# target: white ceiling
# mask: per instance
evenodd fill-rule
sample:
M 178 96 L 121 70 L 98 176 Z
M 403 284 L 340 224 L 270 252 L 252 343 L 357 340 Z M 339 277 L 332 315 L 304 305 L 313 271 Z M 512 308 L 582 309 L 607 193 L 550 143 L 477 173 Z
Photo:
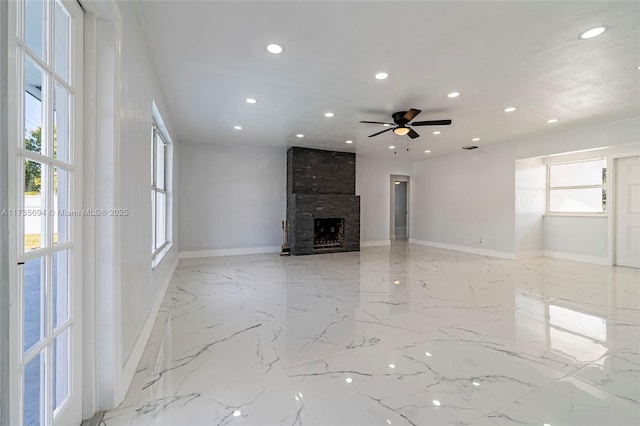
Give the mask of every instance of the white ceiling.
M 296 1 L 292 2 L 144 1 L 137 4 L 178 140 L 188 142 L 274 146 L 301 146 L 348 151 L 379 157 L 394 157 L 388 145 L 398 145 L 397 158 L 424 159 L 428 148 L 432 156 L 460 152 L 462 146 L 473 144 L 481 146 L 640 115 L 640 2 L 486 1 L 407 2 L 403 1 Z M 424 110 L 415 121 L 451 118 L 453 126 L 414 128 L 423 136 L 413 140 L 388 133 L 371 139 L 366 136 L 385 128 L 379 125 L 359 124 L 359 120 L 390 121 L 390 113 L 411 108 Z M 603 24 L 610 26 L 605 34 L 590 40 L 578 40 L 581 31 Z M 286 51 L 276 56 L 264 49 L 270 43 L 280 43 Z M 391 77 L 381 81 L 372 78 L 377 71 L 386 71 Z M 509 115 L 502 110 L 512 105 L 519 109 Z M 249 96 L 259 100 L 254 106 L 244 102 Z M 452 90 L 462 93 L 458 98 L 446 97 Z M 546 124 L 551 117 L 561 120 L 555 124 Z M 336 113 L 334 118 L 323 117 L 329 111 Z M 244 126 L 242 131 L 233 130 L 234 125 Z

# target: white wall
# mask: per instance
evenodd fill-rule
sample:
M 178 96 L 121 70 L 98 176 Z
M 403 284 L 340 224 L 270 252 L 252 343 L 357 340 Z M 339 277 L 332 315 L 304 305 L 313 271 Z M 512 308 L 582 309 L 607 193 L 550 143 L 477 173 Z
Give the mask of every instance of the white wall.
M 278 248 L 282 242 L 280 221 L 286 218 L 286 149 L 276 148 L 224 145 L 201 143 L 182 143 L 180 155 L 180 248 L 183 252 L 243 250 Z M 361 196 L 361 241 L 389 242 L 390 206 L 390 174 L 411 175 L 411 161 L 388 159 L 374 159 L 358 155 L 356 159 L 356 194 Z
M 282 243 L 281 221 L 286 219 L 286 149 L 280 148 L 189 143 L 181 145 L 180 160 L 180 251 L 198 251 L 279 247 Z
M 414 164 L 414 183 L 412 233 L 413 239 L 476 249 L 489 250 L 506 253 L 514 253 L 516 249 L 515 224 L 515 160 L 587 149 L 636 143 L 640 141 L 640 118 L 632 118 L 560 133 L 487 146 L 473 151 L 421 161 Z M 476 241 L 481 235 L 485 239 L 482 245 Z
M 565 256 L 569 254 L 574 255 L 586 256 L 590 258 L 599 258 L 603 263 L 608 259 L 607 246 L 608 221 L 606 217 L 582 217 L 544 216 L 544 249 L 546 254 L 554 256 Z
M 416 163 L 414 171 L 415 191 L 413 202 L 412 239 L 435 243 L 478 248 L 504 252 L 513 252 L 514 207 L 515 203 L 514 168 L 514 159 L 510 150 L 495 150 L 490 153 L 479 150 L 459 154 Z M 478 238 L 484 239 L 482 244 L 478 242 Z
M 531 159 L 517 160 L 515 166 L 515 252 L 522 254 L 529 252 L 533 255 L 539 254 L 544 249 L 543 232 L 543 216 L 546 210 L 546 167 L 541 157 Z
M 176 243 L 156 268 L 152 270 L 151 235 L 151 142 L 152 108 L 154 100 L 173 139 L 174 156 L 177 156 L 178 144 L 171 132 L 172 126 L 146 43 L 142 34 L 134 5 L 129 2 L 118 2 L 123 21 L 122 30 L 119 105 L 120 150 L 116 170 L 118 177 L 117 198 L 120 207 L 129 209 L 130 215 L 118 221 L 119 231 L 120 293 L 122 332 L 122 359 L 126 364 L 135 346 L 147 343 L 138 341 L 144 326 L 148 326 L 152 309 L 163 296 L 162 292 L 172 273 L 172 267 L 178 255 L 178 244 Z M 178 242 L 177 194 L 170 186 L 168 191 L 173 192 L 173 232 L 172 241 Z M 176 181 L 178 174 L 174 166 L 173 189 L 177 188 Z
M 410 160 L 387 159 L 372 158 L 361 155 L 356 155 L 356 195 L 361 196 L 361 244 L 365 245 L 369 244 L 388 243 L 390 239 L 390 210 L 391 190 L 390 175 L 412 175 L 412 164 Z M 413 181 L 410 185 L 409 203 L 412 204 Z M 413 213 L 410 211 L 409 220 L 410 224 L 413 223 Z

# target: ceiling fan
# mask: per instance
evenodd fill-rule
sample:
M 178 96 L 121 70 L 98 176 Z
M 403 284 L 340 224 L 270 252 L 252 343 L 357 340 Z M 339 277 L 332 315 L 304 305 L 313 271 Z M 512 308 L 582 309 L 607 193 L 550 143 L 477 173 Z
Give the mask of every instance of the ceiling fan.
M 368 137 L 373 137 L 392 130 L 396 135 L 401 136 L 408 135 L 412 140 L 420 136 L 415 130 L 408 126 L 410 121 L 414 119 L 417 115 L 421 113 L 421 110 L 411 108 L 409 111 L 401 111 L 393 113 L 392 116 L 394 123 L 390 123 L 369 121 L 360 121 L 360 123 L 377 124 L 382 124 L 389 127 L 389 128 L 371 135 Z M 411 123 L 411 126 L 423 126 L 446 125 L 451 125 L 453 120 L 432 120 L 430 121 L 420 121 Z

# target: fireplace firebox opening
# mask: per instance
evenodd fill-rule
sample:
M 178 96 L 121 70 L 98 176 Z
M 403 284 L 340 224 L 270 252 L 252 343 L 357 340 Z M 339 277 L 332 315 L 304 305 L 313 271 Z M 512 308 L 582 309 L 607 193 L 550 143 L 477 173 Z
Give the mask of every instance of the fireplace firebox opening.
M 314 218 L 314 249 L 335 248 L 345 247 L 344 218 Z

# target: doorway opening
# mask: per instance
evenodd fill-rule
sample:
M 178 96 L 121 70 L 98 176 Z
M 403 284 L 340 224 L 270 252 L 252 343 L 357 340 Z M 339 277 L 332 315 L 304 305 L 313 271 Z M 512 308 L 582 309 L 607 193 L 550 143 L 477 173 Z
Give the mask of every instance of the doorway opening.
M 407 240 L 409 237 L 409 204 L 410 192 L 409 188 L 410 182 L 410 177 L 401 175 L 391 175 L 390 184 L 390 192 L 391 196 L 390 205 L 390 236 L 391 240 Z

